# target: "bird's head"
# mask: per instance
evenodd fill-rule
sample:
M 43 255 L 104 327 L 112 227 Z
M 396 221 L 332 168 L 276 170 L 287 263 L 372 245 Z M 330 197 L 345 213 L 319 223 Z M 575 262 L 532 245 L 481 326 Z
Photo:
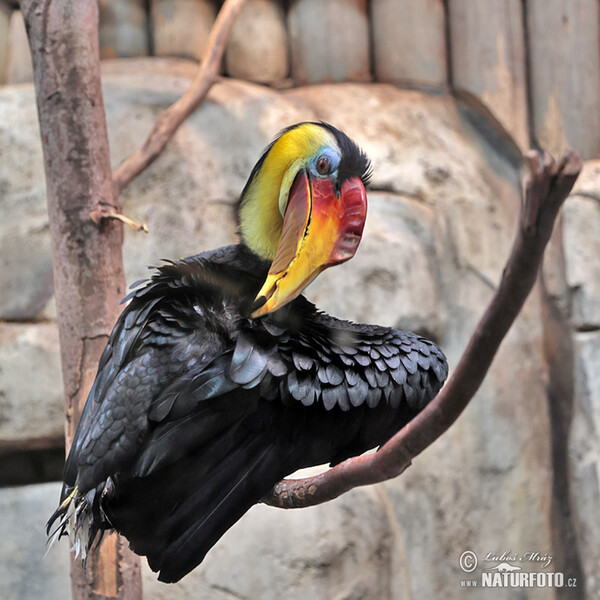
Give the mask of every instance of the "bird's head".
M 258 317 L 274 311 L 294 299 L 325 268 L 344 262 L 355 254 L 361 238 L 366 217 L 367 205 L 365 186 L 370 175 L 370 163 L 366 156 L 353 141 L 342 132 L 328 124 L 304 122 L 285 129 L 268 148 L 255 166 L 243 191 L 238 208 L 240 230 L 243 241 L 251 250 L 271 263 L 267 277 L 256 297 L 252 317 Z

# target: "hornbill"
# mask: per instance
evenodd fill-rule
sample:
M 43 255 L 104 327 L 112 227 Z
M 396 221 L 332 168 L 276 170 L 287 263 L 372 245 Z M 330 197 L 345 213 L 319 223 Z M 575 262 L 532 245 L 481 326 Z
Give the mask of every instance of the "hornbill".
M 384 443 L 434 397 L 447 377 L 447 361 L 437 345 L 417 335 L 380 326 L 350 323 L 322 313 L 300 293 L 322 270 L 352 258 L 359 244 L 366 216 L 366 184 L 371 170 L 367 157 L 348 136 L 327 123 L 304 122 L 285 129 L 266 150 L 250 174 L 237 207 L 241 243 L 158 266 L 149 280 L 136 284 L 104 350 L 66 464 L 60 505 L 47 524 L 52 540 L 68 533 L 84 556 L 97 535 L 112 528 L 126 537 L 135 552 L 146 557 L 163 582 L 175 582 L 196 567 L 225 531 L 282 478 L 300 468 L 325 463 L 334 464 Z

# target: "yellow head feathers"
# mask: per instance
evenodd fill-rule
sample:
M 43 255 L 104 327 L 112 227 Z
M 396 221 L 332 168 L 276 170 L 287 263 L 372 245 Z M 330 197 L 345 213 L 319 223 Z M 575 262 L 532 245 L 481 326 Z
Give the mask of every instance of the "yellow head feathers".
M 296 176 L 319 152 L 325 146 L 339 150 L 335 136 L 327 129 L 318 123 L 302 123 L 284 131 L 267 149 L 253 170 L 242 194 L 239 211 L 240 230 L 245 243 L 262 258 L 272 260 L 275 255 L 282 228 L 289 190 Z

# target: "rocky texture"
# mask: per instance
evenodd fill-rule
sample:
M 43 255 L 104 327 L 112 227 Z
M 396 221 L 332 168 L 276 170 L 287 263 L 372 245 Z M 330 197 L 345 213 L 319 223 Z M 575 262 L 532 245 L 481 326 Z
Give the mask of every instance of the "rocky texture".
M 5 81 L 8 83 L 18 83 L 31 82 L 33 79 L 33 71 L 30 52 L 23 17 L 20 11 L 15 10 L 11 13 L 8 36 L 7 64 L 5 68 Z
M 480 114 L 448 97 L 399 90 L 387 85 L 323 85 L 281 93 L 236 81 L 221 81 L 212 90 L 206 103 L 183 125 L 163 155 L 124 191 L 124 213 L 149 221 L 149 235 L 126 231 L 124 251 L 129 282 L 147 274 L 145 267 L 163 257 L 182 256 L 234 240 L 233 205 L 255 160 L 273 135 L 284 126 L 303 119 L 325 119 L 347 131 L 364 147 L 374 161 L 370 213 L 361 250 L 349 264 L 325 272 L 309 289 L 308 295 L 336 315 L 424 330 L 441 342 L 454 366 L 481 311 L 498 281 L 512 238 L 519 205 L 518 174 L 508 146 L 491 134 Z M 534 293 L 504 344 L 478 397 L 447 435 L 425 452 L 403 476 L 372 491 L 360 491 L 331 505 L 290 513 L 260 507 L 251 511 L 206 559 L 206 564 L 177 587 L 148 586 L 149 597 L 192 598 L 202 589 L 208 598 L 301 597 L 375 598 L 465 597 L 457 558 L 468 548 L 480 555 L 502 551 L 553 553 L 551 430 L 545 389 L 548 375 L 542 352 L 542 313 L 539 295 Z M 104 87 L 114 165 L 141 144 L 158 114 L 186 88 L 195 69 L 182 62 L 139 60 L 105 64 Z M 25 181 L 42 180 L 41 158 L 34 135 L 35 116 L 30 88 L 8 88 L 0 93 L 0 115 L 20 115 L 21 145 L 12 169 L 3 172 L 4 200 L 9 207 L 18 202 Z M 577 505 L 582 553 L 592 544 L 584 510 L 595 502 L 589 478 L 582 478 L 581 493 L 593 500 Z M 571 448 L 582 448 L 589 436 L 588 415 L 582 427 L 572 429 Z M 522 598 L 553 598 L 547 589 L 519 589 Z M 43 211 L 42 187 L 32 191 L 31 212 Z M 584 460 L 574 463 L 574 473 L 589 473 Z M 514 598 L 514 590 L 500 591 L 495 597 Z M 17 236 L 24 247 L 29 235 L 25 229 Z M 34 269 L 33 261 L 20 267 L 25 274 Z M 581 357 L 594 356 L 593 346 Z M 472 591 L 473 599 L 489 596 Z M 17 352 L 7 344 L 5 355 Z M 596 372 L 590 362 L 585 373 Z
M 443 2 L 437 0 L 426 2 L 422 0 L 372 0 L 370 8 L 374 59 L 374 72 L 377 81 L 394 82 L 402 85 L 444 87 L 447 83 L 446 26 Z
M 49 226 L 45 201 L 44 173 L 33 87 L 7 87 L 0 87 L 0 122 L 12 125 L 0 128 L 0 207 L 2 214 L 3 226 L 0 231 L 0 320 L 30 320 L 36 317 L 53 295 L 51 254 Z
M 598 156 L 600 123 L 596 107 L 600 99 L 600 61 L 597 50 L 600 43 L 599 9 L 596 0 L 531 0 L 524 9 L 521 0 L 467 2 L 463 0 L 290 0 L 250 0 L 238 20 L 223 64 L 231 76 L 278 87 L 336 81 L 369 81 L 372 73 L 375 80 L 408 87 L 445 89 L 449 85 L 480 103 L 480 110 L 489 110 L 523 150 L 528 148 L 530 129 L 541 144 L 556 154 L 568 143 L 587 158 Z M 220 3 L 215 0 L 100 0 L 100 36 L 103 58 L 152 54 L 160 56 L 181 56 L 199 60 Z M 19 6 L 15 0 L 0 0 L 0 82 L 31 81 L 30 61 L 20 14 L 13 15 L 10 37 L 8 31 L 11 10 Z
M 45 557 L 45 522 L 54 509 L 60 493 L 60 483 L 47 484 L 15 488 L 0 488 L 0 572 L 0 596 L 5 600 L 30 600 L 36 598 L 47 600 L 63 600 L 70 597 L 69 557 L 65 549 L 51 551 Z
M 600 149 L 600 56 L 600 5 L 594 0 L 531 0 L 526 3 L 528 31 L 530 75 L 530 93 L 533 117 L 533 129 L 538 142 L 551 153 L 558 154 L 566 145 L 576 149 L 585 159 L 596 158 Z
M 7 83 L 8 58 L 9 48 L 9 39 L 10 19 L 12 12 L 12 8 L 2 0 L 0 0 L 0 84 Z
M 212 0 L 151 0 L 151 24 L 154 53 L 159 56 L 179 56 L 199 60 L 201 56 L 216 15 L 216 3 Z
M 485 0 L 474 3 L 467 0 L 449 0 L 449 22 L 453 85 L 456 90 L 473 95 L 489 109 L 523 150 L 529 150 L 529 143 L 525 41 L 522 4 L 520 0 L 509 0 L 499 3 L 494 0 Z
M 572 472 L 572 489 L 574 498 L 576 527 L 583 569 L 586 576 L 586 589 L 589 599 L 600 599 L 600 573 L 598 569 L 600 562 L 600 521 L 597 517 L 600 513 L 600 330 L 575 334 L 575 402 L 571 433 L 570 452 Z
M 149 45 L 146 6 L 146 0 L 99 0 L 99 37 L 101 58 L 131 57 L 144 56 L 149 53 Z
M 600 529 L 598 517 L 600 513 L 600 271 L 598 264 L 600 248 L 600 161 L 589 161 L 585 166 L 581 177 L 564 209 L 563 234 L 565 257 L 565 270 L 570 304 L 572 308 L 572 340 L 574 392 L 572 418 L 569 440 L 569 471 L 571 479 L 572 502 L 575 519 L 575 530 L 578 541 L 583 571 L 586 577 L 587 597 L 594 600 L 600 599 Z
M 573 318 L 575 327 L 579 330 L 600 328 L 600 256 L 600 160 L 588 162 L 569 202 L 564 207 L 564 242 L 567 249 L 565 256 L 567 282 L 571 290 L 573 307 Z
M 320 0 L 292 0 L 288 10 L 288 25 L 290 37 L 292 76 L 297 84 L 308 84 L 324 82 L 361 81 L 370 81 L 369 26 L 366 0 L 329 0 L 325 3 Z
M 225 54 L 226 73 L 233 77 L 255 82 L 270 84 L 281 82 L 287 75 L 289 70 L 287 36 L 284 11 L 281 3 L 277 0 L 249 0 L 245 5 L 238 16 L 232 30 Z
M 63 420 L 63 398 L 60 374 L 60 357 L 58 351 L 58 331 L 56 323 L 24 324 L 0 323 L 0 450 L 8 448 L 21 448 L 60 445 L 64 433 Z

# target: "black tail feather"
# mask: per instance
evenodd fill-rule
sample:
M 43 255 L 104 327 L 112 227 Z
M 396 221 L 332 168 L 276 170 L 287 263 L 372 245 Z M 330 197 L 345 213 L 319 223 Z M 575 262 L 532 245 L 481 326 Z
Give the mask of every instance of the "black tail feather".
M 134 479 L 122 486 L 107 508 L 107 516 L 116 529 L 126 536 L 135 552 L 147 556 L 150 567 L 155 571 L 160 571 L 159 580 L 166 582 L 175 582 L 201 563 L 205 555 L 227 530 L 280 479 L 288 473 L 287 462 L 275 435 L 263 428 L 263 435 L 256 436 L 244 421 L 238 424 L 211 443 L 210 448 L 201 447 L 202 460 L 194 453 L 147 477 Z
M 280 454 L 271 446 L 263 449 L 249 466 L 247 471 L 232 485 L 220 489 L 220 493 L 214 497 L 206 509 L 189 524 L 187 530 L 169 544 L 155 565 L 160 572 L 159 579 L 164 582 L 173 582 L 177 581 L 200 563 L 210 549 L 230 527 L 246 513 L 274 484 L 272 469 L 264 470 L 265 461 L 269 463 L 268 456 Z M 149 566 L 153 566 L 153 562 L 149 556 Z

